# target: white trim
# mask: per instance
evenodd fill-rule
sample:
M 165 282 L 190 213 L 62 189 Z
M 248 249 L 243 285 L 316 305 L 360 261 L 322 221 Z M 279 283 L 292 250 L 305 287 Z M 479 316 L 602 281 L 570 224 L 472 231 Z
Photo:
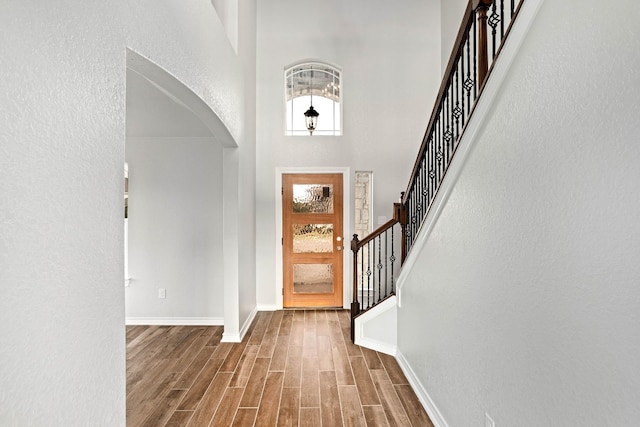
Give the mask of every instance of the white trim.
M 447 427 L 449 426 L 433 401 L 410 366 L 408 362 L 401 352 L 397 350 L 396 359 L 398 363 L 417 396 L 435 427 Z
M 283 285 L 282 223 L 282 175 L 287 173 L 296 174 L 331 173 L 338 173 L 343 175 L 343 260 L 343 308 L 348 309 L 351 303 L 352 291 L 351 287 L 352 257 L 346 255 L 351 253 L 348 246 L 350 239 L 345 236 L 350 236 L 351 200 L 351 179 L 349 167 L 324 167 L 312 168 L 276 167 L 275 204 L 275 229 L 276 233 L 274 253 L 276 254 L 275 281 L 276 309 L 283 309 L 283 297 L 282 293 Z
M 486 123 L 485 117 L 493 110 L 494 99 L 499 92 L 513 62 L 527 34 L 540 7 L 544 0 L 527 0 L 523 4 L 498 57 L 494 61 L 492 70 L 485 84 L 484 88 L 457 148 L 456 153 L 451 162 L 426 218 L 420 228 L 413 246 L 406 259 L 397 281 L 398 307 L 402 307 L 402 291 L 407 275 L 417 260 L 419 254 L 426 243 L 447 201 L 474 146 L 472 143 L 483 129 Z
M 356 340 L 355 344 L 372 350 L 392 356 L 396 356 L 397 352 L 397 346 L 390 345 L 390 344 L 368 338 L 359 338 L 359 340 Z
M 236 343 L 240 343 L 242 340 L 239 333 L 223 332 L 223 335 L 220 342 Z
M 224 319 L 220 317 L 174 317 L 170 318 L 154 317 L 127 317 L 125 321 L 126 325 L 155 325 L 178 326 L 224 326 Z
M 254 307 L 253 309 L 247 318 L 240 330 L 240 340 L 242 340 L 245 336 L 247 332 L 254 320 L 258 312 L 257 307 Z
M 241 342 L 244 338 L 248 330 L 256 316 L 258 311 L 257 307 L 254 308 L 247 318 L 241 329 L 240 329 L 239 333 L 231 332 L 224 332 L 222 337 L 221 342 L 226 342 L 237 343 Z
M 223 335 L 223 340 L 227 339 L 231 342 L 238 342 L 241 338 L 240 331 L 239 272 L 240 268 L 239 261 L 239 160 L 239 150 L 235 148 L 223 148 L 222 205 L 223 220 L 222 224 L 223 254 L 223 269 L 222 273 L 225 328 Z
M 354 328 L 354 343 L 363 347 L 390 355 L 395 356 L 397 352 L 397 347 L 396 343 L 389 343 L 374 339 L 374 338 L 365 336 L 364 327 L 368 322 L 383 313 L 390 310 L 395 310 L 397 307 L 397 298 L 393 296 L 383 301 L 362 314 L 355 319 Z M 395 330 L 397 340 L 397 326 Z

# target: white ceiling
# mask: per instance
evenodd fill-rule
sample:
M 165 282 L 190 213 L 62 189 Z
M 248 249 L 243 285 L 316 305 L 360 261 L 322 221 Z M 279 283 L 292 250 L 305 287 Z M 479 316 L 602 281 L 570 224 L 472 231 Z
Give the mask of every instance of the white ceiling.
M 152 83 L 134 71 L 127 69 L 126 106 L 126 137 L 211 137 L 212 135 L 208 128 L 185 106 L 175 100 Z

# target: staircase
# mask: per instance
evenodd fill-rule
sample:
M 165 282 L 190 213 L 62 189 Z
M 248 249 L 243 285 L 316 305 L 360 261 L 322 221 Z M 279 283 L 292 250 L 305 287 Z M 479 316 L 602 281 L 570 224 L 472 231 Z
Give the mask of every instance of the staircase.
M 401 194 L 401 201 L 394 204 L 394 218 L 361 240 L 356 234 L 350 244 L 353 255 L 353 300 L 351 306 L 351 339 L 357 344 L 390 354 L 395 352 L 396 283 L 401 274 L 400 269 L 414 244 L 432 208 L 460 142 L 481 96 L 486 81 L 489 76 L 525 0 L 469 0 L 435 103 L 406 191 Z

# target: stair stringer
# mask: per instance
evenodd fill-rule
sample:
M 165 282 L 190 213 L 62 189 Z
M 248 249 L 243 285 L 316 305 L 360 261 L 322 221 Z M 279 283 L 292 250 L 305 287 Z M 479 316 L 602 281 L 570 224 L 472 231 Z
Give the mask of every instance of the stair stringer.
M 393 356 L 395 357 L 397 352 L 397 297 L 393 295 L 373 307 L 355 318 L 354 329 L 354 343 L 363 347 Z

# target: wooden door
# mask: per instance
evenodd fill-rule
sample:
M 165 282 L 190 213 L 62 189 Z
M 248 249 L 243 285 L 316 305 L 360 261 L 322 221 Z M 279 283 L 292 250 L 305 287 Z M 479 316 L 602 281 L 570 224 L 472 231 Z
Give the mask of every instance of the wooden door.
M 343 267 L 344 247 L 343 224 L 343 174 L 283 174 L 283 201 L 283 303 L 284 307 L 343 307 Z

